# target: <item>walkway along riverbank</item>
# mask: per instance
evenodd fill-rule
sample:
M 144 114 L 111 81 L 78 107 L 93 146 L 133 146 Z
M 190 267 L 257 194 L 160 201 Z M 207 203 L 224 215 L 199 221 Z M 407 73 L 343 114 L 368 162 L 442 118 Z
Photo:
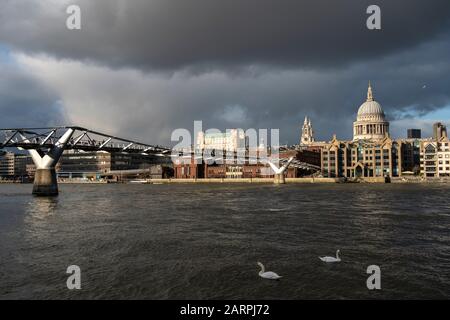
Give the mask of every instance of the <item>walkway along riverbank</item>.
M 71 180 L 69 179 L 59 180 L 58 184 L 105 184 L 109 183 L 128 184 L 228 184 L 246 183 L 267 184 L 274 184 L 274 178 L 213 178 L 191 179 L 178 179 L 170 178 L 168 179 L 148 179 L 124 181 L 119 182 L 102 180 L 100 181 L 92 181 L 76 179 Z M 415 183 L 422 183 L 426 184 L 433 183 L 450 183 L 450 178 L 427 178 L 427 179 L 419 177 L 397 177 L 386 179 L 382 177 L 358 179 L 359 180 L 347 180 L 344 178 L 318 178 L 308 177 L 306 178 L 286 178 L 286 183 L 290 184 L 313 183 L 400 183 L 404 184 Z M 20 181 L 0 181 L 0 184 L 20 184 Z M 31 182 L 22 182 L 25 183 L 33 183 Z

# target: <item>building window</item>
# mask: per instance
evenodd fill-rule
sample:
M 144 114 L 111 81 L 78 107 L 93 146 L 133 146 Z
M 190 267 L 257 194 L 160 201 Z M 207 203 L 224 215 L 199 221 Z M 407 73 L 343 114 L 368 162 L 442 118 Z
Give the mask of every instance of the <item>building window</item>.
M 435 153 L 436 151 L 435 147 L 432 145 L 428 145 L 425 149 L 425 153 Z

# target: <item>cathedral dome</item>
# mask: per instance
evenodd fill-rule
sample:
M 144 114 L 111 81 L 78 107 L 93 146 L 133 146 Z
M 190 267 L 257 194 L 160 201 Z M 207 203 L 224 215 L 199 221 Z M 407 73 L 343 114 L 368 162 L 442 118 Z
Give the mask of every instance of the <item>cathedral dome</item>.
M 357 115 L 357 121 L 372 120 L 383 120 L 385 119 L 385 115 L 383 110 L 381 106 L 378 102 L 374 100 L 371 86 L 369 85 L 367 97 L 367 100 L 359 107 Z
M 366 118 L 370 117 L 371 118 L 375 118 L 384 119 L 385 115 L 381 106 L 377 101 L 365 101 L 360 107 L 357 114 L 358 120 L 363 120 L 360 118 Z
M 376 114 L 380 115 L 384 115 L 384 113 L 380 104 L 376 101 L 366 101 L 368 102 L 364 102 L 360 107 L 358 111 L 358 115 Z
M 356 120 L 353 125 L 354 140 L 369 140 L 367 139 L 376 140 L 382 139 L 389 134 L 389 122 L 385 120 L 385 115 L 381 106 L 378 102 L 374 100 L 372 88 L 369 82 L 369 85 L 367 95 L 367 100 L 359 107 Z

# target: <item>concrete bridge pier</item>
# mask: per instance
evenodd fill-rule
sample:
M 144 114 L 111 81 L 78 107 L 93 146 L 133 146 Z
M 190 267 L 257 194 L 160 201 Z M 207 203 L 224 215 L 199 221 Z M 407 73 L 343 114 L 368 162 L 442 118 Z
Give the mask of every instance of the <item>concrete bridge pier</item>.
M 293 161 L 294 157 L 291 157 L 287 162 L 287 163 L 280 168 L 279 169 L 276 165 L 269 161 L 268 163 L 274 172 L 274 183 L 277 184 L 284 184 L 286 183 L 285 174 L 286 169 L 288 168 L 292 161 Z
M 33 195 L 40 196 L 58 196 L 58 188 L 56 172 L 55 168 L 51 168 L 49 169 L 37 169 L 35 174 L 33 190 Z
M 41 150 L 36 150 L 32 149 L 28 150 L 32 158 L 36 168 L 33 190 L 33 195 L 40 196 L 58 196 L 58 188 L 57 177 L 55 168 L 67 144 L 75 131 L 74 129 L 68 129 L 55 144 L 52 148 L 45 153 Z M 28 143 L 30 142 L 22 135 L 23 140 Z M 49 139 L 51 135 L 46 138 Z
M 285 184 L 286 182 L 284 172 L 280 174 L 275 174 L 274 179 L 274 183 L 277 184 Z

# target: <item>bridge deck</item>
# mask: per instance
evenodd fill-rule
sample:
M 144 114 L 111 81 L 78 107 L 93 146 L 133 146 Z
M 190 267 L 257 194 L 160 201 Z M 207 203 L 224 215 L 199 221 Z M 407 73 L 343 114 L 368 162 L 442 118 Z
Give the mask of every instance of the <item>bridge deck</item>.
M 114 152 L 140 153 L 147 154 L 168 154 L 170 150 L 169 148 L 157 145 L 151 145 L 102 133 L 92 130 L 80 127 L 68 127 L 28 128 L 20 128 L 0 129 L 0 149 L 5 148 L 19 148 L 27 150 L 38 150 L 49 149 L 53 147 L 66 131 L 70 129 L 74 130 L 72 137 L 67 143 L 64 149 L 69 150 L 97 151 Z

